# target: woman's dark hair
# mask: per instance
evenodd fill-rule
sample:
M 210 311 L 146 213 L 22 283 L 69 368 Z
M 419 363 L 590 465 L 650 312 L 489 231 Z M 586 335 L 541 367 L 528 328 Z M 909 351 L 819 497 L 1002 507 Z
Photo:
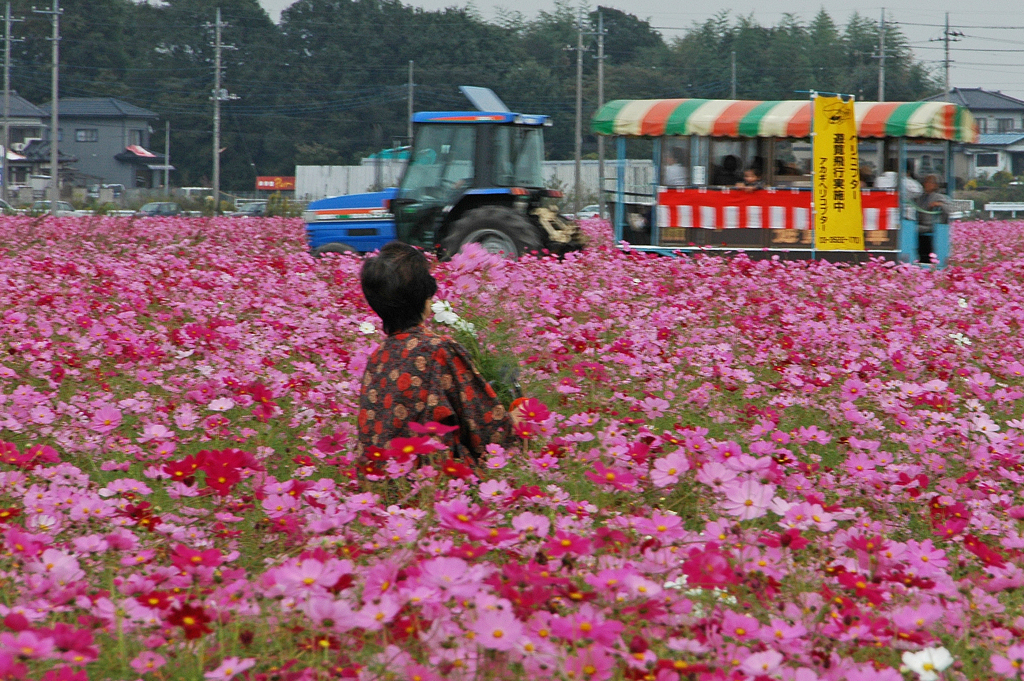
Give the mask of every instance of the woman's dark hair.
M 422 322 L 425 302 L 437 292 L 437 284 L 429 270 L 429 264 L 424 254 L 410 245 L 395 241 L 385 245 L 377 256 L 369 258 L 363 263 L 361 270 L 361 287 L 368 304 L 382 319 L 384 331 L 391 334 L 406 330 Z

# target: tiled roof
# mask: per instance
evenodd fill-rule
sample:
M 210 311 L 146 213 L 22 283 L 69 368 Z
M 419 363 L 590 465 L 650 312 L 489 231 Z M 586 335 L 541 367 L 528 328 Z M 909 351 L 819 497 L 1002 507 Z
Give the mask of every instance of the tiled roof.
M 41 108 L 31 103 L 22 97 L 15 91 L 11 89 L 9 98 L 10 104 L 10 114 L 12 118 L 44 118 L 48 116 L 48 112 L 43 111 Z M 0 109 L 2 109 L 3 103 L 3 91 L 0 91 Z
M 1013 97 L 994 91 L 990 91 L 979 88 L 952 88 L 950 92 L 950 102 L 964 106 L 972 111 L 989 110 L 1010 110 L 1015 109 L 1024 111 L 1024 102 Z M 945 101 L 945 94 L 939 94 L 925 99 L 922 101 Z
M 159 118 L 158 114 L 150 110 L 113 98 L 61 98 L 59 102 L 59 116 L 64 117 L 99 118 L 103 117 L 120 118 Z M 47 103 L 41 106 L 45 116 L 49 116 L 51 106 Z
M 1012 145 L 1024 139 L 1024 133 L 1017 132 L 1015 133 L 1000 133 L 980 134 L 977 145 L 1000 146 Z
M 47 163 L 50 159 L 50 142 L 46 140 L 33 140 L 20 152 L 28 162 L 37 163 Z M 58 149 L 58 163 L 78 161 L 77 158 L 63 152 Z

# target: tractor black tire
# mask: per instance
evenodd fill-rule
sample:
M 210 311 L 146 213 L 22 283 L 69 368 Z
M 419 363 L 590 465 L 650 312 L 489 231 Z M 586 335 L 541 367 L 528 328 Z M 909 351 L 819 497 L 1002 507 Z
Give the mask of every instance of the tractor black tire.
M 344 254 L 353 254 L 358 255 L 358 252 L 352 247 L 347 244 L 336 242 L 333 242 L 324 244 L 312 250 L 313 256 L 318 258 L 325 253 Z
M 531 252 L 539 252 L 543 246 L 539 228 L 530 222 L 526 217 L 510 208 L 501 206 L 485 206 L 471 210 L 454 222 L 442 245 L 448 258 L 459 252 L 468 243 L 479 243 L 485 250 L 513 261 Z

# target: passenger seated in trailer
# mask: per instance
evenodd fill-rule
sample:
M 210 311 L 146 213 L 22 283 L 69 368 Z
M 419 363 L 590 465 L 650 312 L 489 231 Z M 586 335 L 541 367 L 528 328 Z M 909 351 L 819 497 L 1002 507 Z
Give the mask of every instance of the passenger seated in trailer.
M 874 188 L 885 189 L 896 189 L 898 177 L 898 161 L 894 158 L 888 158 L 885 163 L 885 171 L 875 179 Z M 921 184 L 917 180 L 913 178 L 913 168 L 912 161 L 908 161 L 908 173 L 903 179 L 902 187 L 907 198 L 913 200 L 921 194 L 923 189 Z
M 742 178 L 739 172 L 739 158 L 729 153 L 722 160 L 722 165 L 715 167 L 711 184 L 720 186 L 729 187 L 735 186 L 736 183 L 741 181 Z
M 669 187 L 686 187 L 689 183 L 688 160 L 685 152 L 682 148 L 677 146 L 672 148 L 671 152 L 673 163 L 665 167 L 662 180 L 663 185 Z
M 738 182 L 736 186 L 749 192 L 758 189 L 763 189 L 764 185 L 762 178 L 760 169 L 753 165 L 744 170 L 743 182 Z

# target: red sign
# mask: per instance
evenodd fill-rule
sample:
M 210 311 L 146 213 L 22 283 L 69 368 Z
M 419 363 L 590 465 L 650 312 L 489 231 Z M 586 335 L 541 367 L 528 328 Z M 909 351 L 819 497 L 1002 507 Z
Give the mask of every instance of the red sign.
M 792 189 L 762 189 L 748 192 L 742 189 L 711 190 L 705 189 L 662 189 L 658 196 L 658 224 L 663 228 L 682 228 L 695 227 L 709 229 L 757 228 L 809 230 L 811 218 L 811 192 Z M 865 231 L 899 229 L 898 198 L 893 190 L 870 191 L 865 189 L 862 194 L 862 204 L 864 215 L 864 227 Z
M 282 191 L 290 191 L 295 190 L 295 176 L 258 176 L 256 182 L 256 190 Z

